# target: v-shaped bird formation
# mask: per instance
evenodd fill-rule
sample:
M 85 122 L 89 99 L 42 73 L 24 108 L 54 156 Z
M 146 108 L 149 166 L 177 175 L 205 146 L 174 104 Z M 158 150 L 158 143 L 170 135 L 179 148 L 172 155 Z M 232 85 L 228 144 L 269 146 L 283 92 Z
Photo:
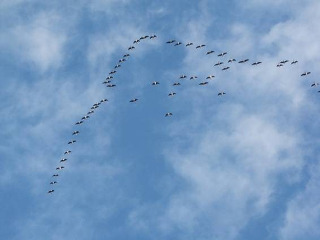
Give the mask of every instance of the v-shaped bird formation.
M 233 64 L 237 63 L 240 64 L 245 64 L 250 61 L 248 58 L 237 60 L 234 58 L 229 58 L 223 61 L 223 58 L 227 55 L 229 55 L 228 52 L 222 52 L 216 55 L 220 60 L 212 65 L 214 67 L 218 67 L 218 68 L 222 65 L 221 71 L 225 71 L 231 69 Z M 106 81 L 101 82 L 108 88 L 113 88 L 117 86 L 113 81 L 118 69 L 120 69 L 123 63 L 127 62 L 130 56 L 130 53 L 125 53 L 116 63 L 113 69 L 109 73 L 105 80 Z M 205 44 L 195 44 L 192 42 L 183 43 L 182 41 L 178 41 L 174 39 L 169 40 L 165 43 L 174 47 L 185 47 L 190 48 L 194 47 L 195 51 L 200 51 L 204 48 L 205 50 L 204 55 L 215 55 L 215 51 L 210 49 L 205 49 L 208 46 Z M 50 185 L 54 185 L 58 183 L 58 178 L 61 171 L 65 168 L 65 164 L 68 160 L 67 156 L 72 155 L 72 151 L 68 149 L 63 153 L 63 157 L 59 160 L 59 164 L 56 168 L 56 172 L 52 176 L 53 180 L 50 181 Z M 79 120 L 75 122 L 75 126 L 79 126 L 89 121 L 90 115 L 94 114 L 96 109 L 108 102 L 108 99 L 101 99 L 101 100 L 93 104 L 91 108 Z M 132 52 L 136 49 L 136 45 L 146 40 L 152 40 L 157 38 L 157 35 L 145 35 L 133 41 L 133 45 L 128 47 L 128 51 Z M 189 77 L 184 74 L 182 74 L 177 78 L 180 79 L 172 84 L 173 88 L 175 88 L 183 84 L 179 81 L 187 79 L 194 81 L 199 79 L 194 75 Z M 73 137 L 67 142 L 67 146 L 73 145 L 77 143 L 76 137 L 81 132 L 77 129 L 70 134 Z M 197 84 L 200 86 L 204 86 L 208 85 L 211 80 L 215 78 L 215 76 L 211 74 L 206 77 Z M 286 59 L 278 62 L 275 66 L 279 68 L 283 67 L 291 61 L 291 65 L 295 65 L 299 61 L 295 60 L 290 61 Z M 138 98 L 133 97 L 132 99 L 128 100 L 130 104 L 137 104 Z M 310 71 L 306 71 L 301 73 L 301 77 L 305 77 L 312 73 Z M 251 63 L 251 66 L 257 66 L 263 63 L 260 61 L 255 61 Z M 173 97 L 177 94 L 175 91 L 171 91 L 168 93 L 168 97 Z M 163 116 L 166 117 L 172 117 L 174 113 L 170 112 L 166 112 Z M 223 91 L 217 92 L 217 96 L 222 97 L 227 93 Z M 160 84 L 157 80 L 150 83 L 152 86 L 156 86 Z M 312 88 L 319 86 L 319 83 L 315 82 L 311 84 Z M 51 194 L 55 191 L 52 187 L 47 193 Z M 225 61 L 228 65 L 225 65 Z

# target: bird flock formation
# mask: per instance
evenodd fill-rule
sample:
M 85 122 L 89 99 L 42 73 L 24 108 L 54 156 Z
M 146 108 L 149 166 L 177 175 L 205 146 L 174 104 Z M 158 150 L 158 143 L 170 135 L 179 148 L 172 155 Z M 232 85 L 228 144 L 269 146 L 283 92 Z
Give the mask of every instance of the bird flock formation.
M 158 37 L 155 35 L 145 35 L 133 41 L 133 45 L 129 46 L 128 49 L 129 53 L 125 53 L 118 61 L 112 70 L 111 70 L 103 83 L 106 87 L 111 88 L 117 87 L 116 86 L 114 82 L 114 77 L 121 65 L 129 59 L 131 52 L 135 50 L 137 44 L 147 39 L 152 40 Z M 245 63 L 249 62 L 249 59 L 242 59 L 237 61 L 236 59 L 232 58 L 225 60 L 226 64 L 223 62 L 224 56 L 229 54 L 226 52 L 222 52 L 216 55 L 220 60 L 212 66 L 214 67 L 218 67 L 222 65 L 221 71 L 227 71 L 231 67 L 233 63 L 245 64 Z M 57 179 L 58 179 L 60 172 L 65 168 L 64 163 L 68 160 L 67 156 L 73 152 L 69 149 L 64 152 L 62 159 L 60 159 L 59 164 L 56 168 L 56 172 L 51 176 L 54 180 L 50 181 L 50 185 L 52 186 L 58 183 Z M 79 121 L 75 122 L 75 126 L 79 126 L 85 123 L 90 117 L 90 115 L 94 114 L 96 109 L 100 107 L 104 103 L 108 102 L 108 99 L 101 99 L 101 100 L 93 104 L 87 112 Z M 196 50 L 206 48 L 205 44 L 194 45 L 191 41 L 184 44 L 182 42 L 174 40 L 170 40 L 165 43 L 171 45 L 175 47 L 182 46 L 189 48 L 195 47 Z M 76 137 L 81 132 L 78 130 L 74 130 L 72 133 L 72 139 L 67 142 L 69 147 L 77 142 Z M 282 60 L 275 66 L 279 68 L 284 67 L 289 61 L 293 65 L 299 62 L 296 60 L 288 61 L 290 60 Z M 200 86 L 208 85 L 210 80 L 216 77 L 213 75 L 209 75 L 198 84 Z M 196 80 L 199 78 L 195 75 L 188 77 L 184 74 L 179 76 L 179 80 L 185 79 Z M 211 55 L 215 54 L 215 50 L 206 50 L 204 55 Z M 256 61 L 251 63 L 252 66 L 257 66 L 263 63 L 260 61 Z M 178 81 L 172 84 L 173 87 L 180 86 L 182 82 Z M 168 112 L 164 114 L 165 117 L 169 117 L 173 116 L 173 112 Z M 171 90 L 167 96 L 172 97 L 177 93 Z M 307 71 L 301 74 L 301 77 L 304 77 L 312 73 Z M 128 102 L 133 103 L 138 102 L 138 98 L 133 98 Z M 158 81 L 154 81 L 150 84 L 153 86 L 156 86 L 160 84 Z M 223 90 L 217 93 L 218 96 L 222 96 L 226 94 Z M 319 86 L 319 83 L 313 82 L 310 87 L 315 87 Z M 47 192 L 50 194 L 56 191 L 52 188 Z

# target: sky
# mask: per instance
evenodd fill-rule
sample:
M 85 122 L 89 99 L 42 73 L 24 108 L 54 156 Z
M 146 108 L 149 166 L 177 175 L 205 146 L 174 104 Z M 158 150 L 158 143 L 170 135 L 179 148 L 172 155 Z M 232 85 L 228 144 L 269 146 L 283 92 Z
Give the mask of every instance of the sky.
M 319 80 L 320 3 L 316 0 L 230 0 L 226 1 L 206 0 L 193 1 L 97 0 L 42 1 L 38 0 L 1 0 L 0 5 L 0 73 L 0 126 L 0 238 L 13 240 L 72 239 L 120 239 L 249 240 L 320 240 L 320 190 L 319 134 L 320 86 L 310 87 Z M 125 53 L 131 53 L 111 80 L 117 87 L 109 88 L 102 83 Z M 108 99 L 82 125 L 75 125 L 90 109 L 92 105 L 104 98 Z M 141 40 L 133 51 L 128 51 L 134 40 L 154 33 L 158 38 Z M 59 162 L 67 149 L 72 151 L 65 163 Z M 65 167 L 56 179 L 52 176 L 61 164 Z M 179 46 L 165 43 L 172 39 L 182 42 Z M 290 61 L 281 67 L 275 67 L 279 62 L 286 59 Z M 242 64 L 237 61 L 249 58 L 249 62 Z M 223 58 L 216 56 L 222 52 L 228 52 Z M 263 63 L 256 66 L 250 65 L 257 60 Z M 304 77 L 299 76 L 308 70 L 311 74 Z M 80 135 L 72 136 L 74 130 L 80 130 Z M 176 96 L 168 97 L 170 91 L 176 92 Z M 207 45 L 199 50 L 195 47 L 202 44 Z M 66 144 L 73 139 L 78 141 L 71 145 Z M 215 75 L 213 79 L 205 80 L 208 75 Z M 167 112 L 173 113 L 172 117 L 164 117 Z M 182 86 L 171 86 L 175 82 L 180 82 Z M 55 180 L 59 182 L 53 186 L 48 183 Z M 186 47 L 187 42 L 193 42 L 194 46 Z M 138 102 L 130 103 L 132 98 L 138 98 Z M 220 66 L 213 65 L 220 61 L 225 63 Z M 233 57 L 237 62 L 226 63 Z M 208 85 L 200 86 L 203 81 L 208 81 Z M 186 75 L 187 79 L 178 79 L 182 75 Z M 205 53 L 214 49 L 213 55 Z M 56 191 L 51 194 L 46 193 L 51 189 Z M 224 66 L 231 68 L 222 72 Z M 296 59 L 298 64 L 289 64 Z M 155 80 L 159 85 L 151 86 Z M 198 78 L 190 81 L 195 74 Z

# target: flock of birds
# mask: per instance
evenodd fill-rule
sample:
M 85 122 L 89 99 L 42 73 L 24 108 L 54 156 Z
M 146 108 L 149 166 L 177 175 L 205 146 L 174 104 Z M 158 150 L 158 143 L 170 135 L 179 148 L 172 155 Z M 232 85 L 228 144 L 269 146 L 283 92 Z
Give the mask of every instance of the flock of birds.
M 111 88 L 117 87 L 113 81 L 118 69 L 123 63 L 127 61 L 130 56 L 130 53 L 125 53 L 122 58 L 118 60 L 112 71 L 111 70 L 103 83 L 106 87 Z M 53 179 L 50 183 L 51 186 L 57 184 L 58 182 L 59 173 L 65 168 L 64 163 L 68 160 L 67 156 L 73 151 L 69 150 L 66 150 L 63 155 L 63 158 L 60 159 L 59 166 L 56 167 L 56 172 L 52 176 Z M 102 99 L 96 103 L 94 103 L 88 111 L 80 120 L 74 123 L 78 126 L 85 123 L 90 117 L 90 115 L 94 114 L 96 109 L 100 107 L 104 103 L 108 102 L 108 99 Z M 190 48 L 194 45 L 196 49 L 201 49 L 207 46 L 204 44 L 196 45 L 191 42 L 184 44 L 182 42 L 174 40 L 170 40 L 165 43 L 176 47 L 181 45 Z M 147 35 L 133 41 L 133 45 L 128 47 L 128 51 L 132 52 L 136 47 L 134 46 L 146 39 L 154 39 L 158 37 L 155 35 Z M 222 58 L 229 53 L 226 52 L 222 52 L 216 55 L 222 60 L 212 65 L 215 67 L 223 65 L 221 69 L 223 71 L 227 71 L 231 66 L 226 66 L 222 59 Z M 80 132 L 79 130 L 72 131 L 72 139 L 68 141 L 68 146 L 75 144 L 77 142 L 76 137 Z M 288 61 L 290 60 L 282 60 L 275 66 L 279 68 L 282 67 L 290 62 L 291 65 L 299 63 L 297 60 Z M 250 61 L 247 59 L 242 59 L 238 61 L 233 58 L 231 58 L 226 61 L 229 64 L 236 62 L 240 64 L 244 64 Z M 208 75 L 204 80 L 199 83 L 200 87 L 209 84 L 209 80 L 216 77 L 213 75 Z M 260 61 L 256 61 L 251 63 L 252 66 L 257 66 L 263 63 Z M 206 51 L 206 55 L 210 55 L 215 53 L 214 49 Z M 164 114 L 165 117 L 169 117 L 173 116 L 173 112 L 168 112 Z M 312 73 L 307 71 L 301 74 L 301 77 L 304 77 Z M 138 102 L 138 98 L 133 98 L 128 102 L 133 103 Z M 151 83 L 152 86 L 156 86 L 160 84 L 157 80 Z M 172 91 L 167 96 L 172 97 L 176 95 L 176 92 Z M 179 76 L 180 80 L 188 78 L 185 74 Z M 227 93 L 223 91 L 219 91 L 217 95 L 222 96 Z M 177 86 L 181 85 L 180 81 L 172 83 L 173 86 Z M 199 78 L 196 76 L 190 76 L 189 80 L 195 80 Z M 315 87 L 320 84 L 315 82 L 311 84 L 311 87 Z M 50 194 L 56 191 L 52 188 L 47 192 Z

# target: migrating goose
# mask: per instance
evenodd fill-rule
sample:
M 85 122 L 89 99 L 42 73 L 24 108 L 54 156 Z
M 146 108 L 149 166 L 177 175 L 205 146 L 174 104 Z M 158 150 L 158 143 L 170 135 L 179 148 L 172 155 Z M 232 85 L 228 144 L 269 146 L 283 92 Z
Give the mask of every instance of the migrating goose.
M 234 59 L 230 59 L 229 58 L 228 63 L 235 62 L 237 60 L 233 58 Z
M 128 54 L 123 55 L 123 58 L 129 57 L 131 55 L 127 53 Z
M 161 84 L 159 82 L 155 81 L 151 83 L 153 84 L 151 85 L 156 85 Z
M 124 58 L 121 59 L 117 62 L 121 63 L 126 61 L 126 59 Z
M 94 113 L 94 110 L 90 110 L 87 114 L 91 114 Z
M 158 36 L 154 35 L 152 35 L 151 34 L 150 39 L 156 38 Z
M 67 161 L 67 158 L 64 158 L 60 160 L 60 162 L 64 162 Z
M 176 40 L 170 40 L 165 43 L 170 44 L 176 42 Z
M 113 78 L 113 76 L 109 76 L 105 79 L 108 80 L 109 80 Z
M 183 44 L 180 42 L 177 42 L 177 43 L 173 45 L 176 46 Z
M 218 66 L 223 64 L 223 62 L 219 62 L 215 64 L 214 65 L 214 66 Z
M 190 79 L 191 80 L 199 78 L 196 76 L 191 76 Z
M 87 115 L 83 117 L 82 116 L 82 120 L 84 120 L 89 118 L 91 117 Z
M 52 190 L 49 190 L 48 192 L 49 194 L 54 192 L 53 188 Z
M 60 175 L 58 174 L 53 174 L 52 177 L 58 177 Z
M 230 67 L 225 67 L 221 69 L 223 70 L 222 71 L 228 70 Z
M 165 114 L 165 118 L 166 117 L 174 115 L 170 112 L 169 112 Z
M 219 92 L 218 95 L 219 96 L 225 95 L 227 93 L 223 92 Z
M 175 92 L 171 92 L 167 95 L 169 96 L 173 96 L 177 94 Z
M 206 46 L 207 45 L 204 44 L 196 46 L 196 49 L 198 49 Z
M 135 102 L 139 100 L 136 98 L 133 99 L 129 101 L 131 102 Z
M 93 110 L 99 107 L 98 105 L 94 105 L 96 106 L 92 106 L 91 109 L 92 110 Z
M 305 72 L 300 75 L 302 76 L 306 76 L 310 74 L 312 72 Z
M 203 82 L 199 83 L 199 85 L 207 85 L 209 83 L 207 82 Z
M 73 141 L 69 141 L 68 144 L 72 144 L 76 142 L 76 140 L 71 140 Z
M 147 35 L 146 35 L 139 38 L 142 40 L 150 37 Z
M 109 100 L 107 99 L 102 99 L 101 98 L 100 103 L 107 102 Z
M 215 77 L 214 75 L 210 75 L 205 78 L 207 79 L 211 79 Z
M 261 64 L 262 62 L 259 61 L 257 62 L 252 63 L 253 66 Z
M 132 50 L 136 48 L 134 46 L 130 46 L 128 49 L 128 50 Z
M 216 51 L 210 50 L 212 51 L 209 51 L 205 54 L 208 55 L 214 53 Z
M 72 153 L 70 152 L 72 151 L 68 150 L 64 152 L 65 155 L 68 154 Z
M 60 170 L 64 169 L 64 166 L 59 166 L 61 167 L 57 167 L 56 170 Z
M 118 64 L 114 66 L 114 69 L 116 69 L 122 66 L 119 64 Z
M 102 83 L 105 84 L 111 83 L 111 80 L 107 80 Z
M 186 47 L 193 45 L 193 44 L 194 43 L 190 42 L 186 44 Z
M 133 41 L 133 44 L 136 44 L 140 42 L 140 39 L 137 39 Z
M 178 78 L 183 79 L 187 77 L 188 76 L 184 75 L 182 75 Z
M 172 86 L 177 86 L 182 85 L 178 82 L 176 82 L 172 84 L 174 85 Z
M 72 134 L 72 135 L 76 135 L 79 134 L 79 131 L 74 131 Z
M 114 70 L 109 73 L 111 75 L 116 73 L 118 71 Z
M 284 64 L 290 61 L 288 60 L 284 60 L 279 62 L 281 63 L 279 64 Z
M 296 60 L 295 60 L 291 62 L 291 64 L 295 64 L 299 62 Z
M 117 85 L 113 84 L 108 84 L 107 87 L 115 87 Z
M 49 183 L 52 184 L 50 185 L 55 184 L 57 183 L 57 181 L 53 181 Z
M 249 59 L 243 59 L 245 60 L 241 60 L 237 63 L 244 63 L 249 61 Z
M 282 64 L 277 64 L 277 67 L 282 67 L 284 65 Z
M 216 56 L 221 57 L 227 54 L 227 52 L 223 52 L 219 54 Z
M 313 82 L 315 83 L 311 84 L 311 87 L 314 87 L 319 86 L 319 83 Z
M 77 125 L 84 123 L 83 122 L 83 121 L 79 121 L 74 124 Z

